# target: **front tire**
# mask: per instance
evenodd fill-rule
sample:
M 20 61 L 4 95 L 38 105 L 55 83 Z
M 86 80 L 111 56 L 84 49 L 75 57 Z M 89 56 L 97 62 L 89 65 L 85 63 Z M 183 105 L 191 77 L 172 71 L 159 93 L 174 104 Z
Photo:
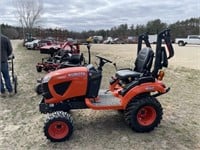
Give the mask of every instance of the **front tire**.
M 179 41 L 178 44 L 180 46 L 185 46 L 185 43 L 183 41 Z
M 155 97 L 147 96 L 143 97 L 140 97 L 136 98 L 129 102 L 126 109 L 124 113 L 125 120 L 126 122 L 134 131 L 139 132 L 148 132 L 152 131 L 155 127 L 157 127 L 161 120 L 162 120 L 163 110 L 160 103 L 159 103 Z
M 51 114 L 50 114 L 45 123 L 44 128 L 44 133 L 47 138 L 48 139 L 52 142 L 61 142 L 66 140 L 69 139 L 73 132 L 73 121 L 71 115 L 66 112 L 60 111 L 58 111 Z

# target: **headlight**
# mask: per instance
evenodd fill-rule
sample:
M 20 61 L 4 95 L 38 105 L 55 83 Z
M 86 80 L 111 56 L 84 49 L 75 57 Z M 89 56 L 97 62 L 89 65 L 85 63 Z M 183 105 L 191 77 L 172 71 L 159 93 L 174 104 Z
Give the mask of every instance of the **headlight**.
M 51 78 L 51 77 L 47 75 L 43 78 L 42 83 L 47 83 Z

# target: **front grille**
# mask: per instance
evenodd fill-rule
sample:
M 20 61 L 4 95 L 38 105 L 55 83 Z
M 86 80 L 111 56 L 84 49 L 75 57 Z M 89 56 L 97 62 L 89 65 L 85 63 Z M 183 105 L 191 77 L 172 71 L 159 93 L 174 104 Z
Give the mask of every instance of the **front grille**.
M 55 90 L 57 94 L 62 95 L 66 92 L 71 82 L 64 82 L 62 83 L 61 83 L 54 85 L 54 90 Z
M 42 86 L 43 93 L 42 94 L 45 99 L 49 99 L 53 97 L 52 96 L 50 92 L 48 87 L 48 83 L 43 83 Z

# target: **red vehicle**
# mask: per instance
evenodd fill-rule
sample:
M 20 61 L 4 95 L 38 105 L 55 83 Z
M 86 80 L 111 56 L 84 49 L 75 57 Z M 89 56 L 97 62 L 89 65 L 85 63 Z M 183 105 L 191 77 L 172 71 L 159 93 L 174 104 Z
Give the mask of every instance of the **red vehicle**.
M 73 124 L 72 117 L 68 112 L 72 109 L 82 109 L 89 108 L 95 110 L 119 110 L 124 112 L 124 117 L 127 124 L 136 132 L 148 132 L 153 130 L 161 121 L 163 113 L 162 107 L 156 97 L 166 93 L 171 89 L 162 82 L 164 75 L 162 68 L 168 66 L 168 60 L 175 54 L 170 39 L 170 32 L 168 29 L 159 33 L 157 41 L 157 45 L 155 53 L 155 60 L 153 50 L 149 47 L 142 48 L 138 50 L 138 54 L 135 63 L 135 69 L 123 69 L 116 71 L 115 75 L 111 78 L 110 85 L 107 90 L 100 90 L 103 66 L 107 63 L 112 63 L 111 61 L 105 58 L 98 56 L 99 64 L 97 68 L 90 64 L 86 66 L 61 69 L 45 75 L 42 81 L 42 93 L 43 97 L 39 105 L 40 111 L 42 113 L 50 113 L 44 125 L 44 133 L 47 138 L 48 139 L 53 142 L 60 142 L 70 138 L 73 132 Z M 164 39 L 168 50 L 167 54 L 166 48 L 162 46 L 162 39 Z M 151 67 L 154 62 L 154 68 Z
M 65 42 L 63 43 L 57 44 L 53 44 L 47 45 L 40 47 L 40 53 L 45 54 L 50 54 L 52 56 L 61 49 L 66 50 L 73 51 L 73 53 L 79 53 L 80 51 L 80 49 L 79 44 L 75 44 L 71 42 Z
M 78 44 L 73 44 L 69 42 L 65 42 L 65 43 L 58 45 L 52 45 L 41 47 L 40 51 L 41 53 L 50 54 L 50 57 L 46 58 L 43 58 L 41 63 L 39 63 L 36 65 L 36 69 L 39 73 L 40 72 L 43 70 L 48 72 L 51 71 L 58 69 L 58 68 L 61 64 L 62 63 L 67 61 L 69 63 L 80 65 L 80 64 L 83 60 L 83 56 L 84 55 L 80 54 L 80 48 Z M 63 66 L 64 64 L 60 67 L 64 68 Z
M 44 46 L 49 46 L 53 44 L 52 40 L 49 40 L 43 39 L 39 41 L 38 45 L 39 49 Z

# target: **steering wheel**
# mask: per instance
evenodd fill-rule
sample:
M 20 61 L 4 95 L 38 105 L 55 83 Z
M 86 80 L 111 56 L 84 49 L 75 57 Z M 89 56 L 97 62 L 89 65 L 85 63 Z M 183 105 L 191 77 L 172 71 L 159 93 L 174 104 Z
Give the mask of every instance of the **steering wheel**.
M 109 60 L 100 56 L 96 55 L 96 57 L 103 61 L 105 62 L 103 63 L 107 63 L 107 62 L 111 63 L 113 62 Z

